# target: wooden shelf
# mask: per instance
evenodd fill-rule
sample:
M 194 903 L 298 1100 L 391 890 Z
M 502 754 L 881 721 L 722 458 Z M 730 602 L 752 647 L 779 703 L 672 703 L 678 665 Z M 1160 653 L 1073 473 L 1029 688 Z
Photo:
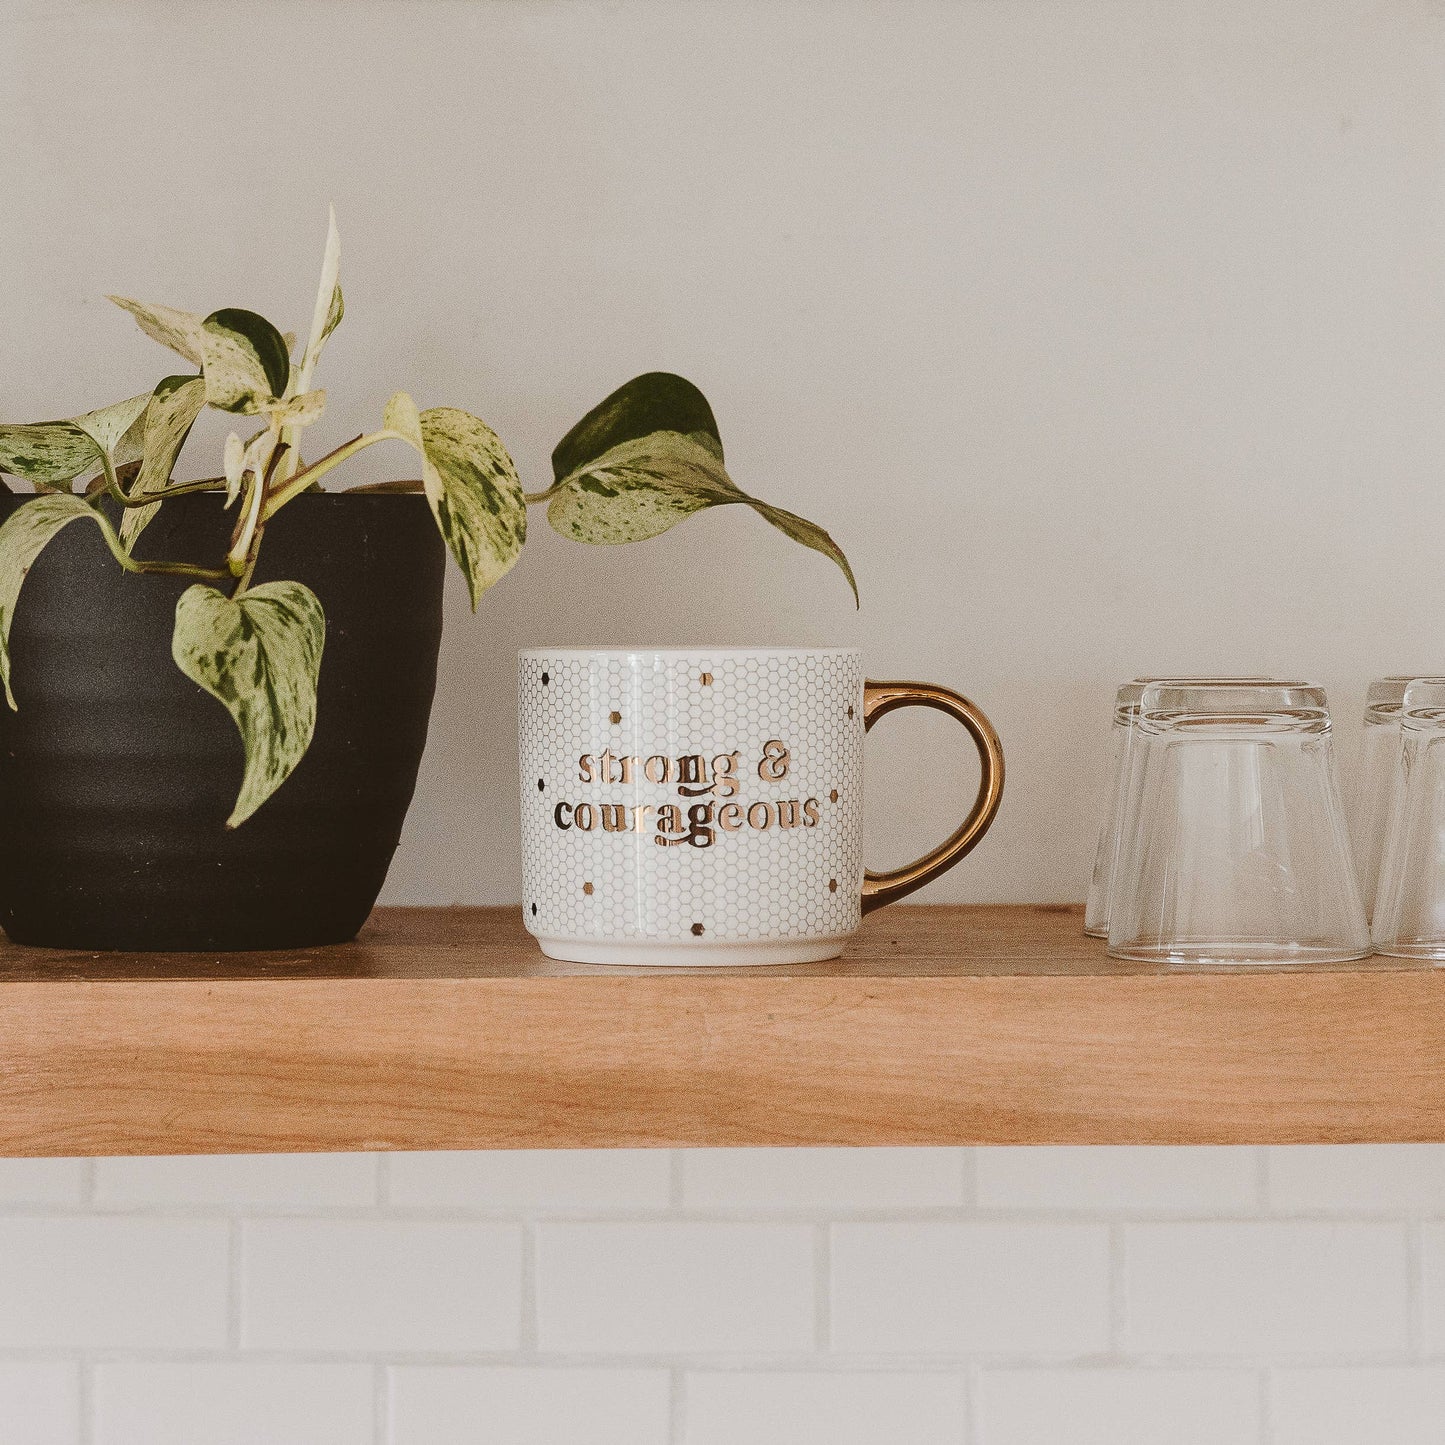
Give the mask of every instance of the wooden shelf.
M 0 946 L 0 1155 L 47 1155 L 578 1146 L 1364 1141 L 1445 1140 L 1445 971 L 1386 959 L 1319 970 L 1168 971 L 1113 964 L 1082 932 L 1078 908 L 890 908 L 873 915 L 842 961 L 787 969 L 664 971 L 568 967 L 541 958 L 513 909 L 379 910 L 357 944 L 290 955 L 88 955 Z

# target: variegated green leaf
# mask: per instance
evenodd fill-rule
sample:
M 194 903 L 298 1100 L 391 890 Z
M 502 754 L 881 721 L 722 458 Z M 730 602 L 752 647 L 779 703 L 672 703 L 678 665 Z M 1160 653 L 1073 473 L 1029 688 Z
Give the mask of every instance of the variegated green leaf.
M 109 455 L 117 467 L 138 457 L 137 443 L 150 394 L 143 394 L 73 418 L 60 421 L 23 425 L 0 425 L 0 471 L 30 479 L 38 488 L 68 487 L 76 478 L 91 474 L 103 466 L 103 455 Z
M 433 408 L 419 414 L 410 396 L 397 392 L 388 403 L 384 420 L 386 427 L 410 443 L 422 457 L 424 490 L 440 530 L 466 577 L 474 611 L 483 592 L 501 578 L 516 561 L 526 537 L 526 504 L 513 461 L 494 431 L 476 417 L 454 408 Z
M 206 400 L 214 407 L 235 413 L 255 414 L 285 395 L 289 381 L 290 363 L 284 338 L 274 326 L 258 314 L 238 308 L 228 308 L 213 313 L 203 321 L 201 344 L 203 373 L 206 381 Z
M 167 306 L 142 303 L 129 298 L 112 295 L 106 298 L 131 313 L 144 333 L 197 366 L 201 365 L 203 357 L 203 317 Z
M 146 413 L 145 434 L 140 473 L 130 491 L 132 498 L 161 492 L 168 485 L 177 457 L 206 400 L 206 382 L 200 377 L 173 376 L 164 379 L 157 385 Z M 132 550 L 135 542 L 158 508 L 157 504 L 126 508 L 121 524 L 121 539 L 127 550 Z
M 254 813 L 289 776 L 309 748 L 315 727 L 317 683 L 325 638 L 325 620 L 321 604 L 312 591 L 298 582 L 271 582 L 252 588 L 232 600 L 213 588 L 197 584 L 185 590 L 177 604 L 172 650 L 176 665 L 228 709 L 241 735 L 245 756 L 243 783 L 226 827 L 237 827 Z
M 832 559 L 845 574 L 857 602 L 857 585 L 845 554 L 824 530 L 803 518 L 747 495 L 732 482 L 714 448 L 697 435 L 661 431 L 622 442 L 571 473 L 558 484 L 548 509 L 548 521 L 560 534 L 588 544 L 617 544 L 655 537 L 693 513 L 719 505 L 746 504 L 792 539 Z
M 102 463 L 95 442 L 70 421 L 57 421 L 48 423 L 0 425 L 0 471 L 29 480 L 39 489 L 67 488 L 76 478 L 97 470 Z
M 702 392 L 684 377 L 656 371 L 636 377 L 617 389 L 574 425 L 553 451 L 554 480 L 559 482 L 620 444 L 660 432 L 676 432 L 691 435 L 723 460 L 722 443 L 711 407 Z
M 320 418 L 325 408 L 326 394 L 324 388 L 305 392 L 284 400 L 264 409 L 269 415 L 274 426 L 278 428 L 285 427 L 297 431 L 312 424 Z
M 79 518 L 89 518 L 104 529 L 108 527 L 106 520 L 92 505 L 79 496 L 64 492 L 38 496 L 20 505 L 0 528 L 0 677 L 8 704 L 13 710 L 17 706 L 11 688 L 8 640 L 17 602 L 24 580 L 41 551 L 62 528 Z

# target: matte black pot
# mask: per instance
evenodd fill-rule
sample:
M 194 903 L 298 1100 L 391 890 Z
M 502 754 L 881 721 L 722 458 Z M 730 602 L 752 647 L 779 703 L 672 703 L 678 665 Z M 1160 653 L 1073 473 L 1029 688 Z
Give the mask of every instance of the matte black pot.
M 291 578 L 314 589 L 328 618 L 314 740 L 296 771 L 250 819 L 233 831 L 224 826 L 240 784 L 244 759 L 239 734 L 225 709 L 177 670 L 170 654 L 174 609 L 186 579 L 122 573 L 94 526 L 71 523 L 45 549 L 23 586 L 10 638 L 17 714 L 0 704 L 0 925 L 18 943 L 101 950 L 218 950 L 290 948 L 347 941 L 356 935 L 381 889 L 409 806 L 426 737 L 440 636 L 445 549 L 423 497 L 408 495 L 305 494 L 282 511 L 267 529 L 255 581 Z M 168 502 L 139 540 L 136 556 L 218 564 L 235 520 L 218 495 L 200 494 Z M 0 519 L 30 498 L 0 495 Z

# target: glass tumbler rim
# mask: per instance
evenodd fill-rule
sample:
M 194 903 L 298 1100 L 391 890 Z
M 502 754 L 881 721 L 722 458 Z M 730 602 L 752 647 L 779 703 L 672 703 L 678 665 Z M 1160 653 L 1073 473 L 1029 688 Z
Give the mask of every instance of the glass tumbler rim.
M 1408 681 L 1397 715 L 1403 729 L 1413 731 L 1435 730 L 1445 726 L 1445 677 L 1416 677 Z
M 1391 674 L 1372 679 L 1368 686 L 1364 711 L 1364 723 L 1396 724 L 1403 708 L 1407 688 L 1414 682 L 1430 680 L 1430 674 Z
M 1129 723 L 1137 717 L 1144 692 L 1148 687 L 1161 685 L 1180 686 L 1208 685 L 1222 687 L 1244 687 L 1271 683 L 1272 679 L 1261 676 L 1240 675 L 1236 676 L 1212 677 L 1201 675 L 1179 675 L 1175 676 L 1140 676 L 1118 686 L 1115 702 L 1115 718 L 1118 723 Z
M 1149 733 L 1193 733 L 1222 730 L 1249 735 L 1272 734 L 1304 734 L 1327 735 L 1331 729 L 1326 690 L 1317 684 L 1295 680 L 1272 680 L 1248 684 L 1228 683 L 1152 684 L 1146 688 L 1140 702 L 1137 726 Z

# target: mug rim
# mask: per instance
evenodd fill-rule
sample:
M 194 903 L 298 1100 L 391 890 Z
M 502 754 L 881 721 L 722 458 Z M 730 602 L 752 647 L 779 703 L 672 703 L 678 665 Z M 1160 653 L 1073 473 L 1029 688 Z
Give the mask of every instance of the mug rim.
M 739 656 L 861 656 L 861 647 L 786 647 L 774 646 L 752 647 L 716 647 L 658 648 L 637 646 L 621 648 L 555 647 L 537 647 L 517 649 L 518 660 L 556 657 L 628 660 L 635 658 L 671 658 Z

